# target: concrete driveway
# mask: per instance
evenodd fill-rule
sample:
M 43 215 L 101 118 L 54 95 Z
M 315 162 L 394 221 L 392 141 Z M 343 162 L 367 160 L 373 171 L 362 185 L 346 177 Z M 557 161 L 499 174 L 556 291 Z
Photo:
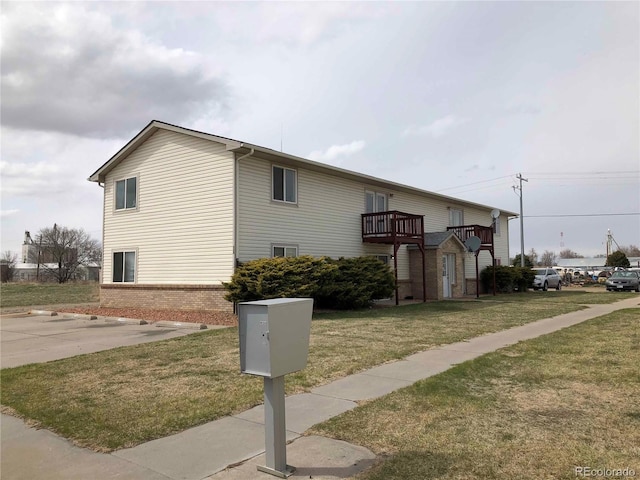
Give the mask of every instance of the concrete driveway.
M 173 338 L 200 332 L 199 325 L 191 325 L 168 322 L 159 322 L 155 324 L 143 324 L 139 321 L 124 319 L 98 318 L 79 315 L 56 315 L 10 314 L 0 316 L 0 368 L 12 367 L 28 364 L 48 361 L 125 346 Z

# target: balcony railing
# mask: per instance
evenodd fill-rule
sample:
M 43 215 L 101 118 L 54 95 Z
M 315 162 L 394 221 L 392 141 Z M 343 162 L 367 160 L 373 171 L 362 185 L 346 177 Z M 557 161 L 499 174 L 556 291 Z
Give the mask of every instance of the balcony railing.
M 424 241 L 424 229 L 423 216 L 404 213 L 397 211 L 385 211 L 387 212 L 370 213 L 362 214 L 362 234 L 363 242 L 376 243 L 419 243 Z
M 466 225 L 462 226 L 448 227 L 447 231 L 453 231 L 460 240 L 464 243 L 470 236 L 476 236 L 480 238 L 481 243 L 481 247 L 491 247 L 493 244 L 493 227 L 489 226 L 473 225 Z

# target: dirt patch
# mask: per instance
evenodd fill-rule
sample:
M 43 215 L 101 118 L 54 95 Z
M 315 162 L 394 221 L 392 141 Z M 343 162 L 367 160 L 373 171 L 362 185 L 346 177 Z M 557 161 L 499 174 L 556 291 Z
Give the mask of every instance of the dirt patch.
M 110 317 L 129 318 L 145 320 L 151 323 L 159 321 L 171 321 L 196 323 L 210 325 L 237 326 L 237 319 L 236 315 L 229 313 L 214 311 L 200 311 L 178 310 L 131 308 L 116 308 L 76 306 L 62 309 L 55 309 L 59 312 L 85 314 Z

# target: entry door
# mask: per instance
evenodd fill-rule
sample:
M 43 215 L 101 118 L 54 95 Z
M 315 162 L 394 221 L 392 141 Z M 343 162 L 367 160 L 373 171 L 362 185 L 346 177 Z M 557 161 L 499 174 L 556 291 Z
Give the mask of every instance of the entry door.
M 442 256 L 443 274 L 443 298 L 452 298 L 453 294 L 452 290 L 452 286 L 455 282 L 455 255 L 451 254 L 446 254 Z
M 379 213 L 387 211 L 387 195 L 379 192 L 365 191 L 366 203 L 366 213 Z M 371 217 L 367 221 L 367 232 L 384 233 L 387 231 L 384 216 L 378 216 L 375 221 Z

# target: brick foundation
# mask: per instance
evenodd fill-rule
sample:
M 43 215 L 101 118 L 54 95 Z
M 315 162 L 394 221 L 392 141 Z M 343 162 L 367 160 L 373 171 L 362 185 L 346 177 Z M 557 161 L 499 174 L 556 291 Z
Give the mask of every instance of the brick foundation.
M 399 294 L 398 296 L 400 300 L 413 296 L 412 280 L 407 279 L 398 280 L 398 288 Z
M 220 285 L 141 285 L 101 284 L 100 289 L 100 306 L 105 307 L 113 307 L 117 308 L 126 307 L 158 309 L 206 310 L 212 310 L 228 312 L 233 312 L 233 304 L 224 299 L 225 289 Z

